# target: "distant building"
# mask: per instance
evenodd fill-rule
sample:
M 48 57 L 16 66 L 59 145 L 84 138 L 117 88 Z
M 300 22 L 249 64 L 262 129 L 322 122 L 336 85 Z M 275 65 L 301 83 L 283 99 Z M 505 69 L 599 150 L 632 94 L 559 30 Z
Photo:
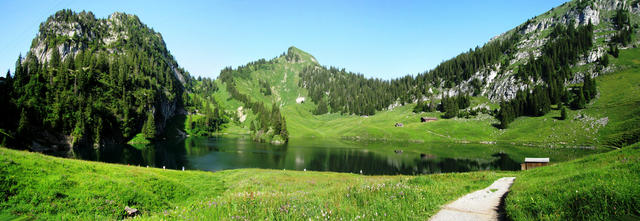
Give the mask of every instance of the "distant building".
M 525 162 L 521 164 L 521 170 L 526 170 L 536 168 L 536 167 L 547 166 L 549 162 L 549 158 L 525 158 Z
M 437 118 L 429 117 L 421 117 L 421 122 L 426 122 L 437 121 Z

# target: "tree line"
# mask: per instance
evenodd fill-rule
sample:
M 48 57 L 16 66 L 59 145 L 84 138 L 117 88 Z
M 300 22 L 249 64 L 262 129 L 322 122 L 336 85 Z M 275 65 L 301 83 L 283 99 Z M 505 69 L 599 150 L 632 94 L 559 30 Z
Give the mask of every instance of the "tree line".
M 395 104 L 402 105 L 420 100 L 431 95 L 429 88 L 451 88 L 469 78 L 483 68 L 498 64 L 502 61 L 508 61 L 517 51 L 515 44 L 522 37 L 516 33 L 507 37 L 489 42 L 482 47 L 477 47 L 439 64 L 436 68 L 414 76 L 409 75 L 391 80 L 385 80 L 374 78 L 366 78 L 361 74 L 349 72 L 335 67 L 325 67 L 317 65 L 308 66 L 301 72 L 299 86 L 308 89 L 311 100 L 319 105 L 313 114 L 335 113 L 365 115 L 374 115 L 376 111 L 384 110 Z M 479 95 L 483 82 L 476 79 L 471 82 L 473 90 L 470 94 Z

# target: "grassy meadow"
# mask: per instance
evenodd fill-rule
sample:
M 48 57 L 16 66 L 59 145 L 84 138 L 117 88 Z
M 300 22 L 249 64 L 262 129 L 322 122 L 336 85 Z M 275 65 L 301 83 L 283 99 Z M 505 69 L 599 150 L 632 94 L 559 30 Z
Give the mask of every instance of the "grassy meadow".
M 506 200 L 506 214 L 514 220 L 563 220 L 574 218 L 593 220 L 605 220 L 617 217 L 638 217 L 640 205 L 640 191 L 637 187 L 640 177 L 640 143 L 621 149 L 527 171 L 513 172 L 486 171 L 465 173 L 450 173 L 415 176 L 366 176 L 346 173 L 252 169 L 242 169 L 214 172 L 166 170 L 59 158 L 39 154 L 0 148 L 0 218 L 47 219 L 125 219 L 124 206 L 140 209 L 141 214 L 135 218 L 147 220 L 173 220 L 231 219 L 252 220 L 265 218 L 278 220 L 337 219 L 423 220 L 435 214 L 441 206 L 467 193 L 484 188 L 500 177 L 513 176 L 518 177 Z
M 1 215 L 13 217 L 51 219 L 125 219 L 124 207 L 128 206 L 141 210 L 141 219 L 196 219 L 244 219 L 253 220 L 261 218 L 294 220 L 334 218 L 355 219 L 361 218 L 388 219 L 425 219 L 437 212 L 440 206 L 472 191 L 486 187 L 499 177 L 513 175 L 513 173 L 495 172 L 455 173 L 416 176 L 367 176 L 343 173 L 290 171 L 251 169 L 228 170 L 219 172 L 181 171 L 120 165 L 59 158 L 39 154 L 0 148 L 0 200 Z

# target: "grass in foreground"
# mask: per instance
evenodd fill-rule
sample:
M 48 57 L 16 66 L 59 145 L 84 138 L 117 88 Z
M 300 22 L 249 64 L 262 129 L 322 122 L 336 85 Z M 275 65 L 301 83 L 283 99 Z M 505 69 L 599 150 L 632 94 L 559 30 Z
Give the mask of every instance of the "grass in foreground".
M 0 213 L 9 213 L 16 216 L 33 217 L 44 219 L 122 219 L 125 214 L 124 210 L 125 206 L 137 208 L 145 214 L 157 213 L 199 199 L 204 195 L 209 196 L 217 196 L 222 192 L 224 186 L 221 181 L 209 173 L 190 171 L 176 171 L 128 166 L 59 158 L 39 154 L 0 148 L 0 209 Z
M 305 219 L 337 218 L 354 219 L 358 218 L 393 219 L 426 219 L 437 212 L 440 206 L 467 193 L 490 185 L 497 178 L 514 174 L 490 172 L 457 173 L 417 176 L 365 176 L 341 173 L 288 171 L 250 169 L 232 170 L 213 173 L 196 171 L 177 171 L 109 164 L 51 157 L 40 154 L 0 148 L 0 214 L 28 218 L 53 219 L 120 219 L 125 217 L 125 205 L 141 210 L 143 219 L 232 219 L 236 218 L 252 220 L 265 218 L 295 220 Z
M 442 205 L 474 190 L 486 187 L 503 174 L 491 172 L 459 173 L 419 176 L 365 176 L 349 174 L 318 172 L 284 171 L 249 169 L 218 172 L 221 176 L 232 188 L 220 196 L 205 201 L 195 202 L 182 210 L 178 209 L 166 214 L 157 214 L 146 218 L 202 220 L 225 219 L 257 220 L 261 219 L 274 220 L 344 219 L 349 220 L 361 219 L 370 220 L 376 219 L 389 220 L 424 220 L 436 213 Z
M 623 219 L 635 220 L 640 219 L 640 142 L 633 145 L 606 153 L 593 155 L 573 161 L 535 169 L 519 173 L 506 200 L 506 210 L 509 217 L 514 220 L 600 220 Z

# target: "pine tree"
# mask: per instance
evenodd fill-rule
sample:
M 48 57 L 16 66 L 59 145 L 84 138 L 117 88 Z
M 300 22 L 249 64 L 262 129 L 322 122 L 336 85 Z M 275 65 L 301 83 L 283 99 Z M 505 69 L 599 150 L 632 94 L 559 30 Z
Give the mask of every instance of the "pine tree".
M 29 125 L 29 121 L 27 117 L 26 111 L 23 109 L 20 114 L 20 119 L 19 119 L 17 132 L 21 135 L 25 135 L 27 133 L 27 129 Z
M 561 114 L 560 118 L 561 120 L 565 120 L 567 117 L 567 111 L 565 107 L 563 106 L 561 106 Z
M 282 129 L 280 132 L 281 137 L 286 141 L 284 142 L 288 142 L 289 139 L 289 135 L 288 130 L 286 124 L 286 122 L 285 118 L 282 118 L 282 127 L 281 125 Z
M 604 67 L 607 67 L 609 64 L 609 58 L 607 54 L 604 54 L 600 59 L 599 63 Z
M 509 103 L 503 101 L 500 105 L 500 109 L 497 116 L 500 122 L 500 123 L 499 127 L 502 129 L 506 129 L 514 117 L 514 115 L 512 107 Z
M 143 126 L 142 131 L 143 135 L 146 139 L 151 140 L 155 138 L 156 134 L 156 129 L 155 124 L 154 115 L 151 111 L 147 114 L 147 118 Z
M 327 113 L 328 113 L 328 108 L 326 102 L 324 100 L 320 100 L 316 109 L 314 112 L 315 115 L 321 115 Z
M 582 109 L 585 107 L 586 103 L 586 101 L 584 95 L 583 88 L 581 87 L 579 87 L 579 89 L 571 105 L 572 108 L 575 109 Z
M 445 112 L 444 117 L 447 118 L 452 118 L 457 116 L 459 111 L 459 106 L 457 102 L 455 101 L 458 99 L 452 98 L 447 98 L 445 103 Z
M 588 102 L 590 101 L 592 97 L 591 92 L 591 83 L 592 83 L 591 79 L 590 74 L 586 73 L 584 76 L 583 83 L 583 95 L 587 103 Z
M 414 114 L 415 113 L 419 113 L 423 111 L 424 107 L 424 105 L 422 101 L 420 100 L 419 99 L 416 105 L 413 109 Z
M 427 112 L 433 112 L 437 109 L 436 108 L 435 100 L 432 98 L 431 97 L 429 105 L 427 110 L 429 111 Z

